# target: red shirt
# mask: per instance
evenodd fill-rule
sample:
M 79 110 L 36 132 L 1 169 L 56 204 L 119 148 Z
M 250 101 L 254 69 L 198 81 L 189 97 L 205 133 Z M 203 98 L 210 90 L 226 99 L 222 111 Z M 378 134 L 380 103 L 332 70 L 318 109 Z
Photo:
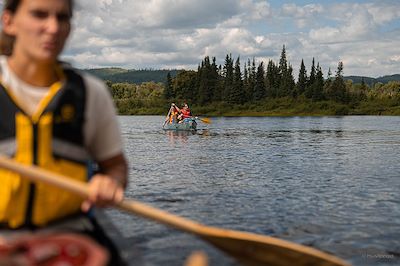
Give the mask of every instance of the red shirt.
M 181 111 L 183 118 L 190 118 L 192 116 L 190 110 L 191 109 L 181 109 Z

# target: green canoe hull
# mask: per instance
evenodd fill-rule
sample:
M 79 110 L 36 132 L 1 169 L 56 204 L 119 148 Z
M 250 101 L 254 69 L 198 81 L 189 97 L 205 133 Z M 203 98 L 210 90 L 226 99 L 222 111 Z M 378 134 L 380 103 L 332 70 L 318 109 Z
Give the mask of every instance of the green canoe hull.
M 168 123 L 163 126 L 163 129 L 166 130 L 185 131 L 195 131 L 197 128 L 197 124 L 195 120 L 193 119 L 186 119 L 181 123 Z

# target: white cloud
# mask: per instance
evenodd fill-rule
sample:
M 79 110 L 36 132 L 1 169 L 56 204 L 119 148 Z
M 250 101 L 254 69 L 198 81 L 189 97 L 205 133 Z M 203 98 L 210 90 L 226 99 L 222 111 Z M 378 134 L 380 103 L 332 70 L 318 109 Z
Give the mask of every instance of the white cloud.
M 328 43 L 356 41 L 363 40 L 371 38 L 371 34 L 375 33 L 378 25 L 374 20 L 373 16 L 364 5 L 356 4 L 349 5 L 345 4 L 342 4 L 332 8 L 332 17 L 338 20 L 338 27 L 323 27 L 310 30 L 310 37 L 315 41 L 323 43 L 326 42 Z
M 341 39 L 337 39 L 340 37 L 341 33 L 340 29 L 335 28 L 331 27 L 323 27 L 325 28 L 321 28 L 314 30 L 314 29 L 310 31 L 310 38 L 313 40 L 321 42 L 332 42 L 340 40 Z
M 396 54 L 398 55 L 394 55 L 390 57 L 390 61 L 397 62 L 395 63 L 400 62 L 400 54 Z
M 76 2 L 76 12 L 74 16 L 74 30 L 63 57 L 79 67 L 88 67 L 119 66 L 127 68 L 158 68 L 169 67 L 174 68 L 184 66 L 195 70 L 205 55 L 217 58 L 218 63 L 222 63 L 226 55 L 231 53 L 233 57 L 241 56 L 242 66 L 247 59 L 255 57 L 257 61 L 279 60 L 282 44 L 286 45 L 288 58 L 296 72 L 303 57 L 308 69 L 314 56 L 326 73 L 329 67 L 334 70 L 339 60 L 345 62 L 345 74 L 364 74 L 374 76 L 399 72 L 400 66 L 397 48 L 400 44 L 399 34 L 393 31 L 399 30 L 400 1 L 386 1 L 380 2 L 372 0 L 363 4 L 347 3 L 335 4 L 334 0 L 328 5 L 318 1 L 308 5 L 284 4 L 272 7 L 269 1 L 261 0 L 222 0 L 218 1 L 178 0 L 84 0 Z
M 284 4 L 282 8 L 282 11 L 283 15 L 290 16 L 296 18 L 305 18 L 310 16 L 314 16 L 320 14 L 324 10 L 322 5 L 318 4 L 310 4 L 300 7 L 302 6 L 296 6 L 298 5 L 292 3 L 290 4 Z
M 379 4 L 374 4 L 370 3 L 365 5 L 369 13 L 373 15 L 373 19 L 377 24 L 382 25 L 388 22 L 390 22 L 394 20 L 398 20 L 400 17 L 400 6 L 398 2 L 384 1 L 380 1 Z
M 112 46 L 116 48 L 125 49 L 131 54 L 136 54 L 140 51 L 139 58 L 143 59 L 152 57 L 140 55 L 153 55 L 160 60 L 165 60 L 173 52 L 181 52 L 185 58 L 187 53 L 198 52 L 197 56 L 188 56 L 196 61 L 191 64 L 198 64 L 202 57 L 212 52 L 225 53 L 229 52 L 250 54 L 254 49 L 251 43 L 256 43 L 250 32 L 243 28 L 244 18 L 250 18 L 254 20 L 260 19 L 269 14 L 269 4 L 264 1 L 255 3 L 251 0 L 237 1 L 225 0 L 216 2 L 209 0 L 202 1 L 186 0 L 118 1 L 97 0 L 96 2 L 85 1 L 80 4 L 76 15 L 75 28 L 77 29 L 67 47 L 71 50 L 81 50 L 84 55 L 75 59 L 82 65 L 86 64 L 88 59 L 87 52 L 81 49 L 85 47 L 91 50 L 93 55 L 97 54 L 100 62 L 110 62 L 116 58 L 114 53 L 109 55 L 101 54 L 102 48 Z M 139 61 L 128 62 L 130 56 L 125 56 L 126 64 L 133 65 Z M 219 47 L 223 43 L 227 47 Z M 168 56 L 161 56 L 162 52 Z M 110 60 L 105 60 L 106 56 Z M 118 62 L 122 61 L 118 57 Z
M 292 3 L 290 4 L 284 4 L 282 7 L 282 15 L 294 19 L 295 22 L 298 28 L 303 28 L 312 23 L 314 23 L 317 18 L 324 10 L 323 6 L 319 4 L 310 4 L 303 6 L 297 6 L 296 4 Z

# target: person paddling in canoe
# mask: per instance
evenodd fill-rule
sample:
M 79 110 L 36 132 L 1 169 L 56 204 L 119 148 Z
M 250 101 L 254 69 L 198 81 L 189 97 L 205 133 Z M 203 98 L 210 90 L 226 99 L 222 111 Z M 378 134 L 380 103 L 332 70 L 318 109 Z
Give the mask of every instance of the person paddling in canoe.
M 44 169 L 65 175 L 77 180 L 87 181 L 94 161 L 98 170 L 89 180 L 89 197 L 83 200 L 69 192 L 44 184 L 30 182 L 11 171 L 0 169 L 0 236 L 6 236 L 22 231 L 36 232 L 46 228 L 72 228 L 91 237 L 110 251 L 111 255 L 110 265 L 124 265 L 112 243 L 93 217 L 86 213 L 94 206 L 105 207 L 122 201 L 127 181 L 127 163 L 123 152 L 121 136 L 114 106 L 106 86 L 102 81 L 85 73 L 81 73 L 67 64 L 60 62 L 58 58 L 70 33 L 73 10 L 73 0 L 7 0 L 3 2 L 2 20 L 2 31 L 0 41 L 0 148 L 0 153 L 26 165 L 36 165 Z
M 175 104 L 173 103 L 172 102 L 167 118 L 170 124 L 178 123 L 179 122 L 178 118 L 179 120 L 179 112 Z
M 175 108 L 179 113 L 178 117 L 178 121 L 181 123 L 184 122 L 185 119 L 190 119 L 192 118 L 192 114 L 190 109 L 187 103 L 183 103 L 182 108 L 177 107 L 174 103 L 173 105 Z

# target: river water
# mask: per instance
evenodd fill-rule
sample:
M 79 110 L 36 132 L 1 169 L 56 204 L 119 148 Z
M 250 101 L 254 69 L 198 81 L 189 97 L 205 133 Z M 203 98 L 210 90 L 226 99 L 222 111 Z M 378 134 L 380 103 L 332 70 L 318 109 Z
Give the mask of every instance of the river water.
M 310 246 L 338 256 L 356 265 L 400 265 L 400 149 L 400 117 L 357 116 L 335 117 L 300 117 L 212 118 L 212 124 L 199 123 L 197 133 L 167 132 L 162 130 L 163 116 L 120 116 L 120 120 L 126 153 L 130 164 L 130 180 L 126 196 L 167 211 L 208 225 L 272 236 Z M 131 259 L 131 265 L 182 265 L 187 257 L 195 250 L 203 250 L 208 254 L 210 265 L 236 265 L 233 261 L 211 246 L 195 237 L 142 218 L 114 211 L 109 211 L 113 222 L 135 251 L 135 259 Z

